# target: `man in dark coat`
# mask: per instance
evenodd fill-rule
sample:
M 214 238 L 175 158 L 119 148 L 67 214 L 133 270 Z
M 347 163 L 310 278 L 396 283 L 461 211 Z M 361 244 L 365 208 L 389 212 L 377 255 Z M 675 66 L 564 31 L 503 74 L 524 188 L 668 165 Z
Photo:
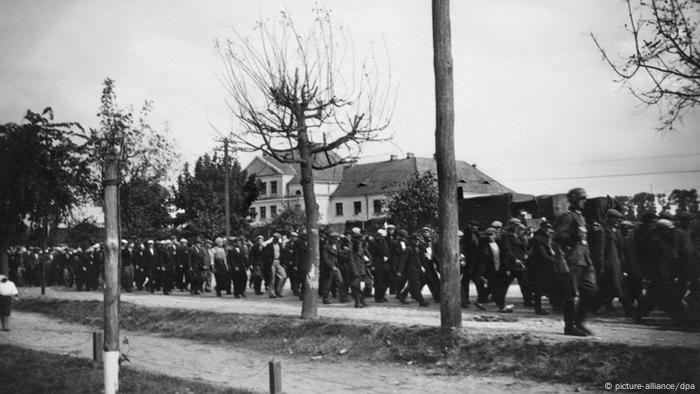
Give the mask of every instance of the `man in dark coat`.
M 319 281 L 319 291 L 324 304 L 330 304 L 329 296 L 332 285 L 335 284 L 336 286 L 341 284 L 342 280 L 340 276 L 340 271 L 338 267 L 338 263 L 340 251 L 339 244 L 339 234 L 333 230 L 325 239 L 321 248 L 321 259 Z
M 255 294 L 259 295 L 263 294 L 261 288 L 263 280 L 263 268 L 266 259 L 264 245 L 264 241 L 262 236 L 257 236 L 255 245 L 252 246 L 249 253 L 250 275 L 250 279 L 249 279 L 253 286 Z
M 508 223 L 501 237 L 502 255 L 503 262 L 507 270 L 510 274 L 511 282 L 516 278 L 523 297 L 525 307 L 534 306 L 532 299 L 533 297 L 529 287 L 526 265 L 525 264 L 528 258 L 528 244 L 524 237 L 524 231 L 526 228 L 518 218 L 512 218 Z
M 247 264 L 245 255 L 242 246 L 242 241 L 234 237 L 231 241 L 231 246 L 227 252 L 227 260 L 230 267 L 231 279 L 233 286 L 233 293 L 235 298 L 244 298 L 246 297 L 245 293 L 247 280 Z
M 409 249 L 408 241 L 409 233 L 404 229 L 398 230 L 396 238 L 391 241 L 391 259 L 394 278 L 394 289 L 397 299 L 399 299 L 401 293 L 404 289 L 407 283 L 407 269 L 408 247 Z
M 209 275 L 209 269 L 211 258 L 208 248 L 203 245 L 203 240 L 201 237 L 197 237 L 195 243 L 190 252 L 190 263 L 189 267 L 190 285 L 190 293 L 193 295 L 199 295 L 203 287 L 204 282 Z
M 619 225 L 624 216 L 618 211 L 614 209 L 609 209 L 606 214 L 606 223 L 603 229 L 603 265 L 597 278 L 600 282 L 599 303 L 609 311 L 614 311 L 613 300 L 616 296 L 621 302 L 624 298 L 622 284 L 622 270 L 621 263 L 622 237 L 619 229 Z
M 392 272 L 391 251 L 389 240 L 386 238 L 387 234 L 385 230 L 379 229 L 374 238 L 369 245 L 369 250 L 373 265 L 375 268 L 374 281 L 375 295 L 374 293 L 375 302 L 380 303 L 388 302 L 386 295 L 387 290 L 391 285 Z
M 462 307 L 468 307 L 470 304 L 470 281 L 475 283 L 477 293 L 477 303 L 479 304 L 485 301 L 484 282 L 480 279 L 483 275 L 483 268 L 481 264 L 482 259 L 479 258 L 480 238 L 478 230 L 479 223 L 475 221 L 470 221 L 468 226 L 460 237 L 460 242 L 461 252 L 464 256 L 463 263 L 461 270 L 462 277 L 461 281 L 462 293 Z
M 549 222 L 545 221 L 540 224 L 540 229 L 536 231 L 531 241 L 531 254 L 529 264 L 529 268 L 531 271 L 532 285 L 532 289 L 534 293 L 534 299 L 535 313 L 539 315 L 548 315 L 549 313 L 542 308 L 542 297 L 545 295 L 552 299 L 553 290 L 552 285 L 555 280 L 554 270 L 555 254 L 551 241 L 551 237 L 553 233 L 553 225 Z
M 190 281 L 189 271 L 190 263 L 190 257 L 191 249 L 189 248 L 187 239 L 182 238 L 176 251 L 176 260 L 175 275 L 175 286 L 182 292 L 186 290 Z
M 565 300 L 564 305 L 565 335 L 582 336 L 593 335 L 584 325 L 586 313 L 592 308 L 597 290 L 595 271 L 588 248 L 587 229 L 586 222 L 582 212 L 586 199 L 585 189 L 575 188 L 568 192 L 567 197 L 570 205 L 568 210 L 564 212 L 558 217 L 554 227 L 553 241 L 556 245 L 555 250 L 559 258 L 564 258 L 568 272 L 564 276 L 566 288 L 564 296 Z
M 409 293 L 413 299 L 419 302 L 419 305 L 424 307 L 430 305 L 424 299 L 422 295 L 422 290 L 425 284 L 424 273 L 425 275 L 425 268 L 424 263 L 425 255 L 420 245 L 421 239 L 420 234 L 412 234 L 405 242 L 405 274 L 407 281 L 407 285 L 398 295 L 399 300 L 404 304 L 408 304 L 407 297 Z M 399 237 L 403 243 L 403 239 L 407 234 L 406 230 L 401 229 Z M 404 247 L 402 243 L 401 247 Z
M 134 268 L 136 257 L 136 253 L 134 241 L 130 242 L 125 240 L 126 246 L 121 251 L 121 263 L 122 267 L 121 282 L 121 287 L 127 292 L 132 292 L 133 288 L 134 278 Z
M 158 251 L 155 247 L 155 244 L 153 240 L 148 240 L 142 255 L 141 264 L 145 274 L 146 289 L 152 293 L 153 293 L 159 285 L 157 281 L 157 274 L 156 274 L 158 266 Z
M 501 313 L 509 313 L 513 311 L 513 305 L 506 305 L 506 295 L 513 278 L 511 268 L 505 263 L 506 257 L 506 250 L 504 246 L 503 238 L 498 239 L 498 232 L 495 228 L 489 227 L 486 231 L 486 240 L 481 247 L 480 255 L 484 265 L 484 274 L 495 304 Z

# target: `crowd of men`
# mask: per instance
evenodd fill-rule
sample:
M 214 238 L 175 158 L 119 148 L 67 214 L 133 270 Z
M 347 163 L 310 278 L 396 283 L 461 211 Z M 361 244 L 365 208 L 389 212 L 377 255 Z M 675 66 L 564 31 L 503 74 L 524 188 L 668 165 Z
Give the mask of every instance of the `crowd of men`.
M 685 211 L 674 216 L 646 214 L 638 224 L 625 220 L 619 211 L 609 208 L 603 220 L 586 220 L 582 213 L 586 197 L 584 189 L 573 189 L 569 194 L 570 208 L 554 222 L 540 221 L 538 230 L 527 226 L 525 220 L 514 217 L 504 224 L 496 220 L 486 227 L 472 220 L 460 233 L 462 304 L 466 309 L 471 306 L 470 283 L 474 284 L 477 293 L 472 305 L 484 311 L 492 301 L 500 313 L 513 312 L 514 306 L 506 303 L 506 295 L 511 284 L 517 280 L 526 308 L 533 308 L 536 315 L 550 314 L 541 303 L 546 296 L 553 310 L 564 311 L 565 334 L 580 336 L 592 334 L 583 324 L 586 314 L 614 311 L 613 300 L 617 299 L 628 316 L 640 321 L 653 310 L 663 310 L 678 324 L 697 323 L 700 260 L 691 240 L 695 217 Z M 198 236 L 191 242 L 184 238 L 139 242 L 122 240 L 120 284 L 125 292 L 140 291 L 171 293 L 175 289 L 195 296 L 208 291 L 243 299 L 249 291 L 272 298 L 283 297 L 287 280 L 294 295 L 302 298 L 309 268 L 306 264 L 309 251 L 305 234 L 292 231 L 285 234 L 275 233 L 269 238 L 258 236 L 251 240 L 241 236 L 210 240 Z M 373 297 L 375 303 L 389 302 L 389 296 L 406 305 L 413 299 L 419 306 L 428 306 L 422 292 L 426 286 L 434 302 L 440 302 L 440 259 L 434 230 L 428 227 L 412 232 L 388 225 L 375 231 L 364 231 L 356 227 L 342 234 L 330 230 L 321 232 L 318 293 L 324 304 L 352 302 L 357 309 L 367 306 L 366 298 Z M 43 266 L 46 285 L 63 284 L 81 291 L 98 289 L 102 282 L 103 249 L 98 244 L 84 248 L 11 248 L 10 253 L 10 278 L 20 286 L 41 284 Z

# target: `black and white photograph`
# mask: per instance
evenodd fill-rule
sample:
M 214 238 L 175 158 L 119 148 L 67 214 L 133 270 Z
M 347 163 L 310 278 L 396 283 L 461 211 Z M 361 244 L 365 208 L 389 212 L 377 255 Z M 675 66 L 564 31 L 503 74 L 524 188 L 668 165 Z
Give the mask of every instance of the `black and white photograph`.
M 273 394 L 398 393 L 700 393 L 700 0 L 182 0 L 0 0 L 0 371 L 0 393 L 268 393 Z

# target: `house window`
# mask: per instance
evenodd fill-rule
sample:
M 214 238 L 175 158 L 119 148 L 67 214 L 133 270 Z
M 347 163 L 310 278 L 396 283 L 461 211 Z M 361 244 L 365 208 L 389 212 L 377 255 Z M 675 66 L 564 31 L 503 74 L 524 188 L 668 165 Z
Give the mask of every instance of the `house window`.
M 255 207 L 251 207 L 249 210 L 249 216 L 253 218 L 255 218 L 257 214 Z
M 362 212 L 362 208 L 361 201 L 355 201 L 354 204 L 354 215 L 357 215 L 361 213 Z
M 462 198 L 463 200 L 464 196 L 463 187 L 458 187 L 457 190 L 457 199 L 461 200 Z
M 261 182 L 260 185 L 260 195 L 265 196 L 267 193 L 267 183 L 265 182 Z
M 339 202 L 340 203 L 336 203 L 335 206 L 336 216 L 343 216 L 343 203 Z
M 260 207 L 260 218 L 261 220 L 265 220 L 267 218 L 266 211 L 266 207 Z
M 382 206 L 382 201 L 378 199 L 374 199 L 376 200 L 373 200 L 373 212 L 375 216 L 379 216 L 381 214 Z
M 271 205 L 273 206 L 270 206 L 270 217 L 274 219 L 277 215 L 277 207 L 275 205 Z
M 272 195 L 276 195 L 277 193 L 277 181 L 270 181 L 270 194 Z

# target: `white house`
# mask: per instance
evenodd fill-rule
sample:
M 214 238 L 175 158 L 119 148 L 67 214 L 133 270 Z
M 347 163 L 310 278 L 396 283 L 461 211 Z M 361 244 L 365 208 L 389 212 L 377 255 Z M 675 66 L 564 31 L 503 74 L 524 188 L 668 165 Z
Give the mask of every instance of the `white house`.
M 383 200 L 399 189 L 403 181 L 416 172 L 421 173 L 429 171 L 437 173 L 436 161 L 431 158 L 423 158 L 408 154 L 406 158 L 401 159 L 393 155 L 386 161 L 335 167 L 330 169 L 314 172 L 316 197 L 320 208 L 320 224 L 340 225 L 349 222 L 363 222 L 384 218 Z M 286 206 L 303 211 L 303 202 L 301 188 L 299 181 L 299 165 L 282 163 L 269 156 L 264 155 L 254 158 L 245 169 L 250 174 L 256 174 L 264 186 L 264 191 L 256 202 L 252 204 L 251 210 L 255 218 L 253 226 L 264 224 L 272 218 Z M 458 198 L 465 198 L 514 192 L 465 162 L 457 161 L 458 190 Z

